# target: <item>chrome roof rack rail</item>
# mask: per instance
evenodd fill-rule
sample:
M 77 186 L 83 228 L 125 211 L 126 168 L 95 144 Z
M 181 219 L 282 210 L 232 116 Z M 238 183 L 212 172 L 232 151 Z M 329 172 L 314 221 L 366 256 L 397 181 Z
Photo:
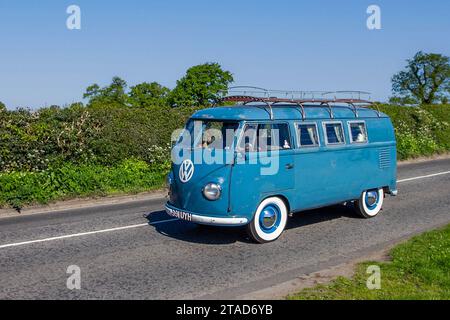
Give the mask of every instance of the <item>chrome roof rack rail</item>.
M 381 118 L 381 112 L 377 104 L 370 100 L 370 92 L 358 91 L 293 91 L 269 90 L 257 87 L 237 86 L 221 92 L 220 102 L 233 102 L 247 106 L 253 103 L 260 103 L 254 107 L 261 107 L 262 103 L 270 109 L 265 109 L 269 114 L 271 119 L 273 119 L 273 112 L 272 107 L 283 104 L 283 106 L 289 105 L 296 108 L 300 108 L 303 121 L 306 119 L 305 107 L 326 107 L 331 118 L 335 118 L 333 108 L 340 107 L 335 104 L 345 104 L 354 113 L 355 118 L 359 118 L 358 107 L 362 108 L 373 109 L 370 107 L 375 107 L 377 116 Z
M 300 112 L 303 122 L 306 118 L 306 115 L 304 107 L 302 103 L 296 102 L 275 102 L 271 104 L 273 105 L 271 106 L 277 106 L 275 105 L 279 104 L 283 106 L 285 106 L 288 104 L 292 104 L 292 108 L 293 107 Z
M 258 102 L 263 104 L 268 107 L 269 110 L 265 107 L 262 108 L 269 114 L 270 120 L 273 120 L 273 116 L 272 103 L 268 101 L 260 100 L 258 101 L 252 101 L 244 102 L 243 105 L 246 106 L 250 105 L 250 103 L 254 103 Z M 259 105 L 255 105 L 255 107 L 260 108 L 262 107 Z

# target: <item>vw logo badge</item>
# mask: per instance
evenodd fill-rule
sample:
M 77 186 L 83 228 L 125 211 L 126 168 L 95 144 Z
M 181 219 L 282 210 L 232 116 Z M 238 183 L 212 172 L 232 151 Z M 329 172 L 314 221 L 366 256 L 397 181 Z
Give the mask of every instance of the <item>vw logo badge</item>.
M 179 176 L 182 183 L 187 183 L 192 177 L 194 173 L 194 166 L 193 162 L 189 159 L 185 160 L 184 160 L 180 167 Z

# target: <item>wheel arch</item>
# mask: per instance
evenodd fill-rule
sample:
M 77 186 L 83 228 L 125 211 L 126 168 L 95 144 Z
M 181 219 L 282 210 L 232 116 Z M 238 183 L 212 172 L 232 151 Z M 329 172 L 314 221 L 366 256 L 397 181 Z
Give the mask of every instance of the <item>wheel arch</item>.
M 290 212 L 291 208 L 290 203 L 287 197 L 287 196 L 284 195 L 279 193 L 274 193 L 276 194 L 266 195 L 260 199 L 261 200 L 258 205 L 267 199 L 270 198 L 276 197 L 281 199 L 285 204 L 287 209 L 288 215 L 291 211 Z M 256 211 L 255 212 L 256 214 Z

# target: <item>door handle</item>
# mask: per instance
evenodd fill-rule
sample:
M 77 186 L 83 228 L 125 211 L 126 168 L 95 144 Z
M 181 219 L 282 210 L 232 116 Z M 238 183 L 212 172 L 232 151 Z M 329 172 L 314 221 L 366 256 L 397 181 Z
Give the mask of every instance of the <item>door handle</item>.
M 284 167 L 288 170 L 290 170 L 294 168 L 294 164 L 288 164 Z

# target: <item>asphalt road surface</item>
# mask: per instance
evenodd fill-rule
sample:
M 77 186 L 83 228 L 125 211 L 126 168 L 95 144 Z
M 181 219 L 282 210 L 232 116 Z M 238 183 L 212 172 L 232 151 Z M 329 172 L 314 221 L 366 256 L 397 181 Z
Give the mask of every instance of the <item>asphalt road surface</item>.
M 0 219 L 0 299 L 185 299 L 208 298 L 231 299 L 361 256 L 367 255 L 405 237 L 450 223 L 450 158 L 428 162 L 405 165 L 399 168 L 399 197 L 386 199 L 384 210 L 377 218 L 370 220 L 359 219 L 351 210 L 341 206 L 330 207 L 296 214 L 288 223 L 288 228 L 278 241 L 265 245 L 252 244 L 241 229 L 202 227 L 170 218 L 162 211 L 164 199 L 77 210 Z M 79 266 L 81 273 L 81 290 L 69 290 L 66 285 L 68 277 L 67 268 L 73 265 Z

